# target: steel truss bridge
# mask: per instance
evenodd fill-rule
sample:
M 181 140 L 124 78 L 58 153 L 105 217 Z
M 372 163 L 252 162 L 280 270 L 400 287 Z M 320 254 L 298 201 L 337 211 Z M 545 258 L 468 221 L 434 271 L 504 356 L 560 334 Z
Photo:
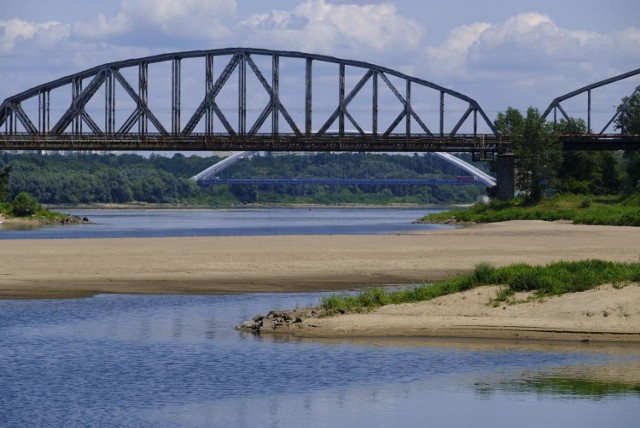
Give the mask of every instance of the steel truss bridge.
M 463 94 L 393 70 L 368 63 L 306 53 L 240 48 L 172 53 L 106 64 L 38 86 L 6 99 L 0 106 L 0 150 L 56 150 L 289 151 L 447 152 L 500 153 L 508 151 L 508 141 L 500 135 L 477 102 Z M 195 110 L 183 106 L 183 95 L 192 91 L 181 76 L 186 61 L 198 61 L 202 95 Z M 159 64 L 171 65 L 171 83 L 164 88 L 150 82 L 150 68 Z M 318 68 L 326 72 L 318 77 L 319 81 L 332 80 L 337 88 L 336 93 L 328 94 L 314 86 L 314 78 Z M 54 118 L 53 95 L 61 93 L 66 96 L 60 115 Z M 159 107 L 149 101 L 152 91 L 168 103 Z M 291 102 L 291 92 L 301 95 L 303 106 Z M 287 79 L 281 75 L 281 62 L 287 62 Z M 233 108 L 224 108 L 229 99 L 233 104 Z M 262 97 L 262 103 L 257 106 L 253 100 Z M 124 116 L 116 111 L 127 110 Z M 295 81 L 299 87 L 290 88 Z M 326 73 L 330 65 L 334 70 Z
M 613 115 L 599 133 L 594 133 L 592 127 L 592 91 L 596 89 L 640 74 L 640 68 L 586 86 L 563 95 L 554 99 L 543 113 L 542 118 L 549 119 L 549 114 L 553 113 L 553 121 L 556 125 L 558 121 L 558 114 L 577 132 L 572 134 L 562 134 L 560 138 L 566 150 L 638 150 L 640 146 L 640 135 L 627 133 L 627 124 L 633 121 L 640 121 L 640 117 L 633 119 L 633 115 L 640 115 L 638 111 L 632 112 L 631 100 L 640 94 L 640 86 L 636 87 L 634 91 L 616 109 Z M 574 118 L 568 115 L 562 103 L 585 94 L 587 95 L 586 104 L 586 122 L 587 134 L 580 134 Z M 613 123 L 620 126 L 617 133 L 612 128 Z
M 478 103 L 468 96 L 425 80 L 409 76 L 398 71 L 364 62 L 307 53 L 244 48 L 179 52 L 109 63 L 46 83 L 5 99 L 0 106 L 0 150 L 204 151 L 316 151 L 419 152 L 471 152 L 477 160 L 510 151 L 508 137 L 499 134 Z M 563 101 L 587 93 L 587 124 L 589 135 L 568 134 L 560 136 L 566 149 L 589 150 L 637 149 L 640 144 L 640 135 L 628 135 L 624 123 L 632 112 L 628 103 L 620 106 L 603 130 L 597 134 L 591 132 L 591 93 L 594 89 L 640 74 L 639 69 L 583 87 L 555 99 L 542 115 L 546 118 L 553 112 L 553 120 L 557 121 L 558 111 L 569 123 L 573 121 L 562 106 Z M 155 67 L 164 67 L 163 76 L 170 75 L 170 82 L 163 84 L 154 80 Z M 196 77 L 184 78 L 184 65 L 195 63 L 198 68 Z M 317 85 L 332 81 L 336 90 L 332 93 Z M 192 106 L 185 105 L 197 89 L 201 92 Z M 618 133 L 608 132 L 614 122 L 623 124 Z

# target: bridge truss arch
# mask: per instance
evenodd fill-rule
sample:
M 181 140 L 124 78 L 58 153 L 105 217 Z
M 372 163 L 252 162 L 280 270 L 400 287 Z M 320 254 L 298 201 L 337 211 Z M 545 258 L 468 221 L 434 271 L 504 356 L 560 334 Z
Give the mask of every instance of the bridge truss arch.
M 179 52 L 109 63 L 46 83 L 7 98 L 0 106 L 0 149 L 197 150 L 374 151 L 433 151 L 488 153 L 505 152 L 508 148 L 478 103 L 464 94 L 388 68 L 364 62 L 299 52 L 243 48 Z M 164 71 L 159 73 L 171 78 L 169 83 L 158 83 L 153 71 L 156 66 Z M 184 77 L 186 63 L 193 74 Z M 328 83 L 334 89 L 326 90 L 322 85 Z
M 567 112 L 562 104 L 574 100 L 580 96 L 586 94 L 586 117 L 587 135 L 567 134 L 560 136 L 567 149 L 638 149 L 639 135 L 630 135 L 624 124 L 632 119 L 629 100 L 640 93 L 640 86 L 637 86 L 624 102 L 617 106 L 613 115 L 606 123 L 599 133 L 593 132 L 592 110 L 592 91 L 598 88 L 618 82 L 636 76 L 640 76 L 640 69 L 636 69 L 583 87 L 556 98 L 550 104 L 542 114 L 543 118 L 549 120 L 549 116 L 552 112 L 554 125 L 558 120 L 558 114 L 571 125 L 574 130 L 578 131 L 575 121 Z M 612 128 L 614 122 L 621 125 L 616 133 Z

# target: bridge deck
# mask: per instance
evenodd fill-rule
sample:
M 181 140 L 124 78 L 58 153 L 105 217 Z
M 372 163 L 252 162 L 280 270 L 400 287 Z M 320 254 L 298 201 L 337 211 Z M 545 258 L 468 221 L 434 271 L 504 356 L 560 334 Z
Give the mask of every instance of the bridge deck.
M 57 136 L 37 136 L 27 133 L 16 133 L 12 134 L 0 134 L 0 150 L 85 150 L 130 151 L 300 151 L 403 152 L 459 152 L 482 153 L 506 153 L 510 151 L 509 137 L 490 134 L 463 134 L 452 136 L 437 136 L 422 134 L 415 134 L 408 137 L 403 134 L 380 136 L 354 134 L 343 135 L 329 134 L 320 136 L 302 137 L 295 134 L 260 134 L 249 136 L 234 136 L 226 134 L 193 134 L 186 136 L 176 136 L 156 134 L 129 134 L 118 136 L 83 134 L 64 134 Z M 563 134 L 559 137 L 566 150 L 640 150 L 640 134 Z
M 320 136 L 302 137 L 292 134 L 240 136 L 233 136 L 226 134 L 193 134 L 186 136 L 171 136 L 158 134 L 110 136 L 99 136 L 91 134 L 48 136 L 35 136 L 28 134 L 17 134 L 0 135 L 0 150 L 102 150 L 141 151 L 339 151 L 368 152 L 484 152 L 501 153 L 509 151 L 509 144 L 506 138 L 487 134 L 446 136 L 414 135 L 409 136 L 401 135 L 378 136 L 357 134 L 340 136 L 329 134 Z

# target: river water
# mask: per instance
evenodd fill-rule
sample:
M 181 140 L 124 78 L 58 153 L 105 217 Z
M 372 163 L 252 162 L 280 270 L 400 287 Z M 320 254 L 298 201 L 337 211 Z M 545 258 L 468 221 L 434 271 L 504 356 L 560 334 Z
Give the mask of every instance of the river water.
M 637 382 L 640 366 L 640 346 L 534 342 L 503 342 L 476 340 L 382 339 L 322 340 L 262 337 L 234 330 L 235 325 L 261 312 L 316 304 L 322 294 L 253 294 L 220 296 L 168 296 L 100 295 L 90 299 L 0 301 L 0 427 L 290 427 L 412 426 L 481 427 L 637 427 L 640 416 L 640 386 Z M 203 229 L 197 220 L 209 214 L 198 211 L 184 213 L 148 211 L 127 213 L 92 213 L 99 236 L 150 236 L 164 236 L 158 230 L 164 214 L 194 221 L 177 227 L 181 230 Z M 370 219 L 369 233 L 396 233 L 406 230 L 384 225 L 401 216 L 416 219 L 416 211 L 394 210 L 338 210 L 322 213 L 339 229 L 343 212 L 346 224 L 358 216 L 380 217 L 379 224 Z M 286 211 L 273 212 L 255 211 L 257 216 L 270 218 L 271 227 L 304 220 L 287 220 Z M 62 237 L 85 237 L 86 231 L 72 232 L 65 228 Z M 322 222 L 312 222 L 313 234 L 323 229 Z M 38 231 L 0 231 L 0 235 L 14 233 L 43 233 Z M 292 214 L 294 219 L 309 213 L 301 209 Z M 339 233 L 327 226 L 324 233 Z M 60 228 L 51 228 L 41 239 Z
M 262 209 L 196 210 L 156 210 L 134 209 L 112 210 L 60 210 L 66 213 L 88 218 L 92 224 L 39 227 L 0 225 L 0 239 L 105 238 L 138 237 L 223 236 L 310 235 L 348 234 L 352 235 L 398 233 L 452 227 L 439 225 L 413 224 L 415 220 L 435 210 L 416 209 L 354 208 L 268 208 Z

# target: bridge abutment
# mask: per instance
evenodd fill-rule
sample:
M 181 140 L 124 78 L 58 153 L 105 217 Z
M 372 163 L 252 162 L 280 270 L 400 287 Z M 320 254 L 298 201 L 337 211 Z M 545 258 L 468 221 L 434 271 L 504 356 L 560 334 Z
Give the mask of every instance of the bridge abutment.
M 499 200 L 504 200 L 514 198 L 516 189 L 515 182 L 515 173 L 516 171 L 515 166 L 516 156 L 512 154 L 499 154 L 497 157 L 497 181 L 496 198 Z

